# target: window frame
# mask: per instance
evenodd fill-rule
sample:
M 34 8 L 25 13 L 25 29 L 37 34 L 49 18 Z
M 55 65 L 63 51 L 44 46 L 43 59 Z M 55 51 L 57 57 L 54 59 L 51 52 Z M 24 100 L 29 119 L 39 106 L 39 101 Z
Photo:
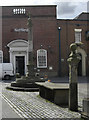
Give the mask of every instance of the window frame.
M 37 50 L 37 69 L 38 68 L 47 68 L 47 55 L 47 50 L 43 49 L 41 49 Z M 45 53 L 45 59 L 46 57 L 45 63 L 46 65 L 44 66 L 40 66 L 39 59 L 38 61 L 39 58 L 38 57 L 41 56 L 41 57 L 44 56 Z M 44 53 L 43 54 L 39 52 L 44 51 Z M 41 54 L 43 55 L 38 55 Z M 43 62 L 43 64 L 44 64 L 44 63 Z
M 81 41 L 81 35 L 82 29 L 76 29 L 74 30 L 75 32 L 75 43 L 80 43 Z

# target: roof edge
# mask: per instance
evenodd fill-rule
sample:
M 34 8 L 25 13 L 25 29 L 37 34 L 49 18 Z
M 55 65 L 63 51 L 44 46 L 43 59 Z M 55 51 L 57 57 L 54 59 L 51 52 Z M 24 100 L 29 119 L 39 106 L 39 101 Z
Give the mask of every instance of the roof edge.
M 1 7 L 56 7 L 58 5 L 9 5 L 7 6 L 0 6 Z

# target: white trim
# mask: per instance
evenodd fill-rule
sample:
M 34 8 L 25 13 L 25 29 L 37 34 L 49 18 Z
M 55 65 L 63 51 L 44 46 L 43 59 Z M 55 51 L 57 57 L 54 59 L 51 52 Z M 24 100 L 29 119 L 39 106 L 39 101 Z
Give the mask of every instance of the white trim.
M 17 42 L 22 42 L 27 44 L 29 43 L 25 40 L 19 39 L 18 40 L 14 40 L 7 44 L 8 48 L 9 47 L 13 46 L 11 45 Z
M 18 39 L 19 40 L 14 40 L 10 42 L 7 46 L 9 47 L 10 59 L 10 63 L 12 63 L 14 67 L 14 73 L 16 73 L 16 62 L 15 59 L 16 61 L 16 56 L 24 56 L 25 58 L 25 71 L 24 69 L 26 75 L 27 69 L 26 65 L 28 64 L 28 42 L 24 40 Z
M 10 55 L 10 63 L 12 63 L 12 53 L 13 52 L 9 51 Z
M 75 32 L 82 32 L 82 29 L 74 29 Z
M 10 52 L 17 51 L 21 52 L 20 51 L 22 52 L 23 51 L 28 51 L 28 48 L 27 47 L 23 47 L 19 46 L 21 47 L 14 47 L 10 48 Z
M 81 33 L 82 29 L 74 29 L 75 31 L 75 43 L 77 43 L 81 42 Z
M 79 47 L 77 49 L 78 54 L 79 53 L 81 53 L 82 57 L 82 76 L 86 76 L 86 59 L 87 55 L 85 51 Z
M 4 51 L 0 50 L 1 59 L 1 63 L 3 63 L 3 52 Z

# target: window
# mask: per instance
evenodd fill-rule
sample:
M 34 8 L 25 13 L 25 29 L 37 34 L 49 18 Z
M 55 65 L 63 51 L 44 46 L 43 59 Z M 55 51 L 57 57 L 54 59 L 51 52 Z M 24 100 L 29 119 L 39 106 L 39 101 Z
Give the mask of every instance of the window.
M 37 50 L 37 67 L 40 68 L 47 68 L 47 50 L 42 49 L 38 49 L 40 50 Z
M 75 42 L 77 43 L 81 42 L 81 33 L 82 29 L 75 29 Z
M 4 62 L 3 61 L 3 53 L 0 49 L 0 63 Z
M 25 8 L 15 8 L 14 10 L 13 8 L 13 13 L 16 15 L 21 14 L 25 14 L 26 12 Z

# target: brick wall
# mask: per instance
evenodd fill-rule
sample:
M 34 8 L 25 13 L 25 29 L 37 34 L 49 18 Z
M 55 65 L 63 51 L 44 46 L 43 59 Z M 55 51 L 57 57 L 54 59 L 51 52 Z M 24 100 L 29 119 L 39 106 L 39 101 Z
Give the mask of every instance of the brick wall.
M 2 33 L 3 39 L 3 44 L 4 58 L 4 62 L 9 62 L 9 54 L 7 46 L 7 44 L 13 40 L 20 39 L 28 40 L 28 33 L 26 32 L 15 32 L 14 29 L 17 28 L 27 28 L 27 22 L 28 16 L 26 15 L 30 12 L 31 16 L 32 14 L 33 31 L 33 37 L 34 47 L 34 51 L 35 59 L 36 57 L 36 52 L 39 48 L 40 50 L 40 46 L 43 45 L 43 48 L 47 50 L 48 56 L 48 68 L 46 69 L 41 69 L 41 71 L 46 71 L 50 72 L 49 70 L 49 66 L 52 66 L 53 68 L 53 72 L 57 74 L 58 70 L 58 52 L 58 31 L 57 27 L 56 12 L 56 6 L 22 6 L 24 7 L 20 6 L 16 7 L 12 6 L 4 7 L 3 8 L 3 16 L 2 27 L 3 35 Z M 24 15 L 14 15 L 12 10 L 17 8 L 25 8 L 26 12 L 26 14 Z M 36 59 L 35 60 L 34 59 L 36 65 Z
M 87 67 L 87 73 L 88 75 L 89 67 L 89 41 L 86 41 L 86 36 L 85 32 L 88 30 L 89 32 L 88 25 L 89 27 L 89 23 L 87 21 L 83 20 L 66 20 L 56 19 L 56 7 L 55 5 L 51 5 L 51 6 L 12 6 L 1 7 L 3 8 L 2 13 L 3 17 L 2 18 L 2 34 L 4 58 L 4 62 L 9 62 L 9 49 L 7 48 L 7 44 L 13 40 L 20 39 L 28 40 L 28 33 L 26 32 L 15 32 L 14 29 L 17 28 L 23 28 L 27 29 L 27 25 L 28 13 L 30 13 L 32 17 L 33 29 L 33 34 L 34 52 L 34 61 L 36 66 L 36 60 L 37 50 L 40 49 L 40 48 L 42 44 L 42 48 L 47 50 L 48 64 L 48 68 L 46 69 L 41 69 L 41 71 L 45 72 L 45 71 L 49 73 L 49 72 L 53 74 L 54 71 L 55 74 L 59 73 L 60 66 L 59 65 L 59 54 L 60 50 L 59 46 L 59 32 L 58 27 L 61 27 L 60 33 L 61 47 L 61 75 L 66 76 L 64 75 L 68 75 L 68 65 L 67 60 L 70 52 L 70 48 L 69 47 L 71 43 L 75 42 L 75 36 L 74 29 L 82 29 L 82 42 L 84 43 L 83 48 L 86 51 L 87 55 L 87 63 L 86 61 Z M 13 9 L 17 9 L 24 8 L 26 13 L 27 14 L 23 14 L 17 15 L 18 14 L 13 14 Z M 53 70 L 51 71 L 49 71 L 49 66 L 53 66 Z
M 75 42 L 75 34 L 74 29 L 82 29 L 82 32 L 81 41 L 84 43 L 83 48 L 87 54 L 88 55 L 87 58 L 87 63 L 86 61 L 87 67 L 87 71 L 88 73 L 89 65 L 89 54 L 88 56 L 89 52 L 88 49 L 89 51 L 89 43 L 88 43 L 89 41 L 86 41 L 86 38 L 87 24 L 88 26 L 87 21 L 75 20 L 63 20 L 59 19 L 58 22 L 58 26 L 62 27 L 61 28 L 61 34 L 60 32 L 61 36 L 60 34 L 61 38 L 60 37 L 61 41 L 61 59 L 63 59 L 65 60 L 61 62 L 62 68 L 62 74 L 64 75 L 68 75 L 68 65 L 67 61 L 69 53 L 70 53 L 70 49 L 69 47 L 71 43 Z

